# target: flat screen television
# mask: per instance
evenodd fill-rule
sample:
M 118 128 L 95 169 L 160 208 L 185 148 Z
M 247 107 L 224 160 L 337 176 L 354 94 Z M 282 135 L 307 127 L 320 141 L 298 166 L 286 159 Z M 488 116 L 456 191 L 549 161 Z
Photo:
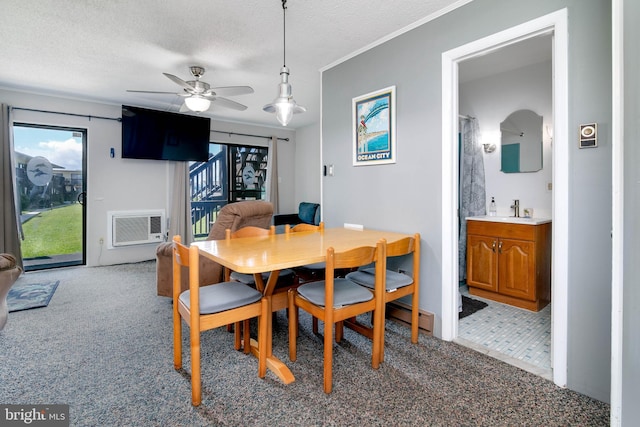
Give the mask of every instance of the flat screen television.
M 210 133 L 210 118 L 200 117 L 123 105 L 122 110 L 122 157 L 125 158 L 204 162 L 208 160 Z

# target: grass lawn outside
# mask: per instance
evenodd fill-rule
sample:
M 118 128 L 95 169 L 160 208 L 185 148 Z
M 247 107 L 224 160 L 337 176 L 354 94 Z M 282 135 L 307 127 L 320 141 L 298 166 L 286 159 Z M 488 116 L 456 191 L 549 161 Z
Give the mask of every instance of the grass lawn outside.
M 25 259 L 82 252 L 82 240 L 83 236 L 82 223 L 82 206 L 77 203 L 43 211 L 22 224 L 25 239 L 21 242 L 22 250 L 22 255 Z

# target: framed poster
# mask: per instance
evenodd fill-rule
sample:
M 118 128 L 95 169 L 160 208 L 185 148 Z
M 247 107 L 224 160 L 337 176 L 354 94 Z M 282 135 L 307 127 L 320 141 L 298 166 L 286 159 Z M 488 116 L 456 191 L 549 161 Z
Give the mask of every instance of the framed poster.
M 395 85 L 357 97 L 352 99 L 353 135 L 353 166 L 359 166 L 395 163 L 396 156 L 395 117 Z

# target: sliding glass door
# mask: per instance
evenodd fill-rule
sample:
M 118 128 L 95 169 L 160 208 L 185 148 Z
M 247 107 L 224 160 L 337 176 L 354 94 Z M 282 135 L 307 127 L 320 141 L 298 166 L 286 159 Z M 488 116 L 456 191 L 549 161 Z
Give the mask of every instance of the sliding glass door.
M 211 143 L 209 147 L 209 160 L 205 162 L 191 162 L 189 167 L 191 202 L 191 211 L 194 240 L 201 240 L 206 238 L 221 208 L 229 203 L 245 200 L 264 200 L 266 195 L 266 180 L 268 153 L 268 147 L 245 146 Z
M 86 160 L 85 155 L 87 134 L 86 129 L 80 129 L 15 123 L 13 129 L 16 172 L 16 187 L 18 199 L 22 240 L 21 245 L 25 270 L 30 271 L 55 267 L 85 264 L 85 202 Z

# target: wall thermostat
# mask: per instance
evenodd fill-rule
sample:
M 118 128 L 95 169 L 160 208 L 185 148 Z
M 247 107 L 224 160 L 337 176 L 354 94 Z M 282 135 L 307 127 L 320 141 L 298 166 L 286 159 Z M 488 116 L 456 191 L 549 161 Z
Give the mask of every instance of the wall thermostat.
M 591 124 L 584 124 L 580 125 L 579 148 L 592 148 L 597 146 L 597 126 L 596 122 Z

